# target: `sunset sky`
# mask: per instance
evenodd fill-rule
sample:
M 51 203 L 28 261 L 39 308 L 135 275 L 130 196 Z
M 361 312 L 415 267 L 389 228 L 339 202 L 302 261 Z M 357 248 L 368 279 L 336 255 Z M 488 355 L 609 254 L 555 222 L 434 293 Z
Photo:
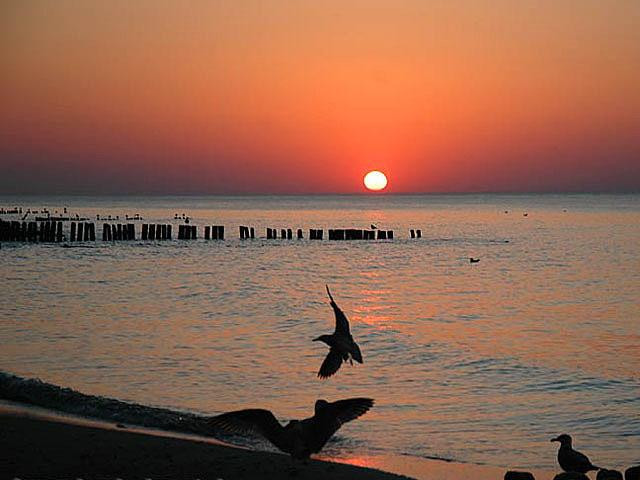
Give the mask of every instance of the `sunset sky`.
M 359 193 L 365 172 L 376 169 L 387 173 L 390 193 L 428 192 L 640 191 L 640 1 L 438 1 L 434 0 L 378 1 L 42 1 L 4 0 L 0 5 L 0 193 L 154 193 L 199 194 L 250 193 Z

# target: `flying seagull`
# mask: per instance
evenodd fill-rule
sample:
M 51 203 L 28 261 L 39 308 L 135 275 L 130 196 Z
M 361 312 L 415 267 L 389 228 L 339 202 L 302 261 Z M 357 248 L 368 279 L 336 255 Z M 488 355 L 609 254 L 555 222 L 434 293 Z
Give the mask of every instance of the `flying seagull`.
M 363 363 L 361 352 L 358 346 L 353 339 L 350 333 L 349 323 L 347 318 L 343 312 L 336 304 L 331 294 L 328 285 L 326 288 L 336 319 L 336 324 L 334 333 L 330 335 L 321 335 L 312 341 L 321 341 L 329 345 L 330 350 L 322 364 L 318 373 L 318 377 L 323 378 L 328 378 L 337 372 L 343 362 L 348 360 L 352 365 L 354 360 L 360 363 Z
M 585 474 L 590 471 L 595 470 L 599 470 L 599 467 L 593 465 L 587 456 L 577 451 L 572 448 L 572 439 L 570 435 L 566 434 L 562 434 L 557 437 L 550 440 L 552 442 L 556 441 L 561 443 L 557 456 L 558 462 L 563 470 L 567 472 L 576 472 Z
M 359 417 L 368 411 L 374 405 L 374 400 L 367 398 L 351 398 L 330 403 L 324 400 L 320 399 L 315 402 L 315 415 L 303 420 L 292 420 L 283 427 L 270 410 L 262 409 L 248 409 L 230 412 L 208 419 L 209 425 L 226 432 L 239 434 L 256 433 L 262 436 L 282 451 L 288 453 L 295 459 L 308 459 L 311 454 L 318 453 L 332 436 L 343 424 Z

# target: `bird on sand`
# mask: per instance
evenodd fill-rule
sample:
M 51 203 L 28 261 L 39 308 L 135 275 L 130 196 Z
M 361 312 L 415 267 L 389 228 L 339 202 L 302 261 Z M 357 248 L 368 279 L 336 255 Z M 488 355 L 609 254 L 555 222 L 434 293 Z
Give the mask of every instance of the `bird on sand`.
M 327 344 L 331 348 L 322 364 L 318 373 L 318 377 L 323 378 L 328 378 L 338 371 L 343 362 L 349 361 L 352 365 L 354 360 L 363 364 L 362 354 L 359 347 L 350 333 L 350 329 L 348 320 L 345 314 L 336 304 L 331 294 L 328 286 L 326 286 L 331 305 L 334 311 L 336 322 L 334 334 L 328 335 L 322 335 L 312 340 L 315 341 L 321 341 Z
M 566 434 L 562 434 L 557 437 L 550 440 L 552 442 L 560 442 L 560 447 L 557 456 L 558 462 L 563 470 L 566 472 L 576 472 L 585 474 L 586 473 L 593 470 L 599 470 L 599 467 L 593 465 L 587 456 L 577 451 L 572 448 L 572 439 L 570 435 Z
M 369 398 L 353 398 L 331 402 L 320 399 L 315 402 L 315 413 L 312 417 L 301 420 L 292 420 L 283 427 L 270 410 L 262 409 L 248 409 L 230 412 L 207 419 L 210 426 L 226 432 L 239 434 L 256 433 L 262 436 L 283 452 L 288 453 L 295 459 L 308 459 L 311 454 L 320 452 L 329 439 L 343 424 L 359 417 L 368 411 L 374 405 L 374 400 Z
M 481 260 L 480 259 L 476 259 L 472 257 L 469 258 L 471 264 L 472 263 L 477 263 Z

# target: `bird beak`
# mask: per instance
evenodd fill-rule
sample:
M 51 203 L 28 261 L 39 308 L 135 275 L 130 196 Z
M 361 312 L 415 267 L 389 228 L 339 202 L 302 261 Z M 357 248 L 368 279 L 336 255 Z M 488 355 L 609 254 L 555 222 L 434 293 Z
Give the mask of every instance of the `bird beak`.
M 321 337 L 316 337 L 318 338 L 315 338 L 311 341 L 321 341 Z
M 549 441 L 551 442 L 554 442 L 559 441 L 559 438 L 555 437 L 557 438 L 553 438 Z

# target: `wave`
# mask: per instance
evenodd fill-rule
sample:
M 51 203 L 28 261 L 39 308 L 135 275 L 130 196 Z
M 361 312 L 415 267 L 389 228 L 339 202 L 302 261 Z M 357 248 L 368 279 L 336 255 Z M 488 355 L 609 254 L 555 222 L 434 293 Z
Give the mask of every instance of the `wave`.
M 41 407 L 69 414 L 116 423 L 125 423 L 145 427 L 223 439 L 229 437 L 211 427 L 208 423 L 208 417 L 191 413 L 125 402 L 111 398 L 89 395 L 76 391 L 70 388 L 65 388 L 44 382 L 38 379 L 27 379 L 0 371 L 0 399 Z

